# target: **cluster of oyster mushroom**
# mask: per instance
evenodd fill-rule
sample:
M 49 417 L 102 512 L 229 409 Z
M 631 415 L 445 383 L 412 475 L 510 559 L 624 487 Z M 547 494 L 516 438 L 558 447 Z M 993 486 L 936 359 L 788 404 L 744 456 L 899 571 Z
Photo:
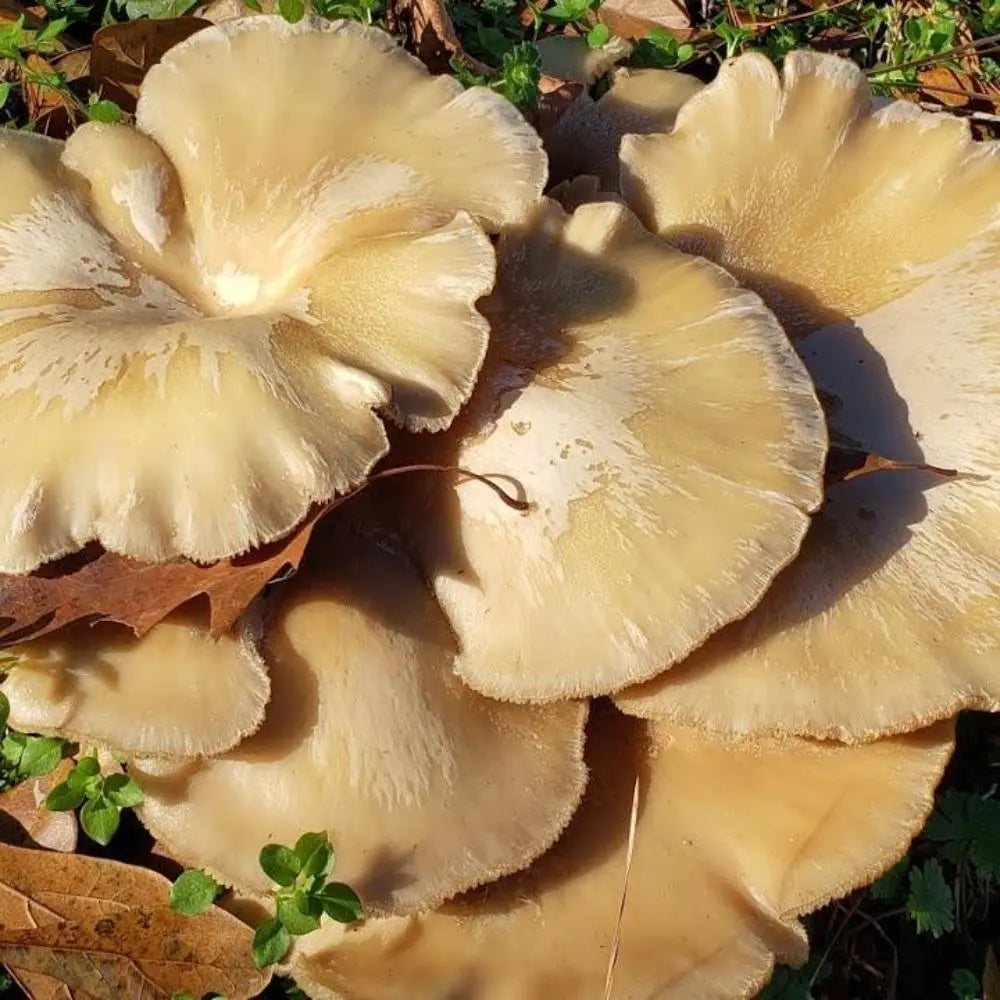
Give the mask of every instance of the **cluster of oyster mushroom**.
M 575 104 L 549 140 L 562 185 L 546 198 L 547 153 L 515 108 L 490 91 L 431 76 L 382 32 L 348 23 L 256 17 L 206 29 L 175 48 L 145 79 L 135 127 L 86 124 L 64 144 L 16 132 L 0 140 L 0 571 L 25 574 L 92 543 L 142 561 L 222 560 L 287 535 L 318 505 L 365 483 L 376 468 L 437 467 L 376 482 L 321 521 L 298 574 L 272 586 L 229 636 L 212 637 L 199 606 L 184 608 L 140 639 L 115 625 L 75 626 L 22 646 L 5 686 L 15 727 L 62 735 L 124 753 L 146 794 L 140 819 L 176 858 L 250 894 L 270 888 L 256 861 L 262 845 L 325 829 L 339 852 L 338 875 L 362 895 L 367 919 L 300 938 L 289 969 L 310 997 L 346 1000 L 546 1000 L 600 996 L 610 966 L 615 999 L 704 1000 L 753 996 L 778 962 L 802 962 L 808 945 L 798 917 L 886 871 L 921 827 L 953 744 L 952 716 L 962 708 L 1000 709 L 1000 310 L 1000 156 L 956 119 L 893 103 L 877 111 L 854 65 L 806 51 L 789 54 L 782 75 L 756 54 L 730 61 L 709 87 L 662 70 L 627 74 L 600 100 Z M 830 444 L 916 467 L 823 481 Z

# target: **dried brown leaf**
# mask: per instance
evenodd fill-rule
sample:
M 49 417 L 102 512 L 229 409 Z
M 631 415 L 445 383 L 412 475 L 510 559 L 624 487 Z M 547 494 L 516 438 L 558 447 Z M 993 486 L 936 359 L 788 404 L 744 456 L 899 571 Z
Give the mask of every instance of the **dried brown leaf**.
M 615 35 L 632 40 L 644 37 L 654 28 L 666 29 L 685 39 L 691 30 L 691 21 L 685 0 L 605 0 L 598 10 L 598 18 L 608 26 Z
M 989 945 L 986 955 L 984 971 L 982 979 L 983 1000 L 1000 1000 L 1000 965 L 993 947 Z
M 211 22 L 197 17 L 181 17 L 169 19 L 143 19 L 108 25 L 97 31 L 93 39 L 90 57 L 90 75 L 105 97 L 114 100 L 128 112 L 134 112 L 140 84 L 150 68 L 157 63 L 168 50 L 199 30 L 209 26 Z
M 389 25 L 396 31 L 405 32 L 412 41 L 413 49 L 418 56 L 432 72 L 448 72 L 451 59 L 457 59 L 478 74 L 487 75 L 492 72 L 492 67 L 469 55 L 462 45 L 444 0 L 392 0 L 388 14 Z
M 63 760 L 51 774 L 39 779 L 26 781 L 0 794 L 0 841 L 18 846 L 35 847 L 66 853 L 75 852 L 78 836 L 78 824 L 74 812 L 53 812 L 44 807 L 44 799 L 54 786 L 65 780 L 73 766 L 73 761 Z
M 26 575 L 0 575 L 0 645 L 35 639 L 81 619 L 110 620 L 132 628 L 138 636 L 147 632 L 177 608 L 202 594 L 208 598 L 212 634 L 226 633 L 263 588 L 283 570 L 298 568 L 312 531 L 325 507 L 313 512 L 289 537 L 240 557 L 204 566 L 187 560 L 156 564 L 140 563 L 93 546 Z
M 0 845 L 0 962 L 19 970 L 19 976 L 45 975 L 65 984 L 77 1000 L 130 1000 L 165 1000 L 181 990 L 198 996 L 216 990 L 232 1000 L 246 1000 L 263 989 L 269 977 L 254 967 L 250 951 L 252 933 L 249 927 L 216 906 L 199 917 L 183 917 L 168 907 L 170 882 L 151 871 L 102 859 L 29 850 Z

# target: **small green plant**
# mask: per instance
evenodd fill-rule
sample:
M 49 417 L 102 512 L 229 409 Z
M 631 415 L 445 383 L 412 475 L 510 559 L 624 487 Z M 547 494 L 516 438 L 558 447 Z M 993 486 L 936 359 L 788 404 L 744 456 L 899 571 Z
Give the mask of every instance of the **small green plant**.
M 169 901 L 170 907 L 180 914 L 190 916 L 201 914 L 209 909 L 222 891 L 222 887 L 212 876 L 200 869 L 193 869 L 184 871 L 173 884 Z
M 632 55 L 631 61 L 633 65 L 665 69 L 676 69 L 695 59 L 695 47 L 690 43 L 679 43 L 677 39 L 664 29 L 653 29 L 637 43 Z
M 452 69 L 459 81 L 466 87 L 487 85 L 521 108 L 531 109 L 537 106 L 539 98 L 539 84 L 541 73 L 541 59 L 537 47 L 530 43 L 524 43 L 511 48 L 503 54 L 500 73 L 489 77 L 477 74 L 456 59 L 452 61 Z
M 929 933 L 936 938 L 955 929 L 955 910 L 953 894 L 938 860 L 931 858 L 918 867 L 913 867 L 909 873 L 909 892 L 906 902 L 906 912 L 914 922 L 919 933 Z
M 71 811 L 80 807 L 80 824 L 86 834 L 100 845 L 107 846 L 119 828 L 122 809 L 135 807 L 143 801 L 143 792 L 135 780 L 124 774 L 102 775 L 97 757 L 87 756 L 80 759 L 64 781 L 56 785 L 45 799 L 45 806 L 52 811 Z
M 982 995 L 982 986 L 979 976 L 967 969 L 958 969 L 953 972 L 950 981 L 956 1000 L 978 1000 Z
M 361 902 L 356 893 L 346 884 L 327 880 L 335 865 L 335 854 L 327 833 L 304 833 L 293 847 L 269 843 L 260 852 L 259 861 L 261 868 L 277 887 L 274 891 L 275 917 L 265 920 L 256 930 L 252 945 L 253 960 L 260 969 L 280 962 L 290 949 L 292 937 L 310 933 L 318 928 L 323 914 L 340 923 L 350 923 L 361 918 L 363 911 Z M 212 876 L 200 869 L 192 869 L 184 872 L 173 884 L 170 899 L 171 908 L 184 915 L 194 916 L 209 910 L 223 889 Z
M 69 745 L 66 741 L 56 738 L 30 735 L 11 730 L 7 726 L 10 709 L 8 698 L 0 691 L 0 792 L 28 780 L 43 777 L 53 771 L 68 751 Z
M 356 893 L 344 883 L 328 882 L 327 878 L 335 864 L 335 853 L 326 833 L 305 833 L 291 849 L 281 844 L 269 844 L 260 851 L 260 867 L 278 887 L 274 893 L 276 916 L 263 922 L 255 933 L 252 949 L 254 962 L 261 968 L 280 962 L 290 949 L 292 937 L 307 934 L 318 928 L 322 913 L 339 923 L 350 923 L 362 917 L 362 905 Z

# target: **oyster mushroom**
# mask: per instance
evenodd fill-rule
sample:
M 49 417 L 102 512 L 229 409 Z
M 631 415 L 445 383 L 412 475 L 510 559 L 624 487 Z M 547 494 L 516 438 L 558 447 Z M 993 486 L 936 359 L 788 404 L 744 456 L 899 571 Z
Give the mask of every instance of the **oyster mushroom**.
M 331 925 L 302 940 L 290 968 L 297 981 L 315 1000 L 540 1000 L 601 995 L 624 888 L 633 775 L 638 777 L 641 795 L 612 996 L 669 1000 L 724 1000 L 752 996 L 768 979 L 775 959 L 800 964 L 807 955 L 806 935 L 797 917 L 872 879 L 902 855 L 931 808 L 934 789 L 952 747 L 950 722 L 909 736 L 852 748 L 791 738 L 727 746 L 693 731 L 650 725 L 609 712 L 595 711 L 589 731 L 587 758 L 593 773 L 584 802 L 558 845 L 526 871 L 421 916 L 368 922 L 346 932 Z
M 172 756 L 212 755 L 228 750 L 256 730 L 263 720 L 270 691 L 267 671 L 256 649 L 257 626 L 244 622 L 234 634 L 215 639 L 208 636 L 202 616 L 185 609 L 175 613 L 140 639 L 120 626 L 108 623 L 74 625 L 42 640 L 11 648 L 16 658 L 0 688 L 10 701 L 10 724 L 21 731 L 51 733 L 85 744 L 109 745 L 124 752 Z
M 501 236 L 498 291 L 483 307 L 492 324 L 490 353 L 473 398 L 447 434 L 418 442 L 420 455 L 496 476 L 533 504 L 527 516 L 499 504 L 483 482 L 428 477 L 421 500 L 416 484 L 405 483 L 399 520 L 459 639 L 456 672 L 477 691 L 509 701 L 543 701 L 615 691 L 682 658 L 716 629 L 751 610 L 780 568 L 793 558 L 820 496 L 826 432 L 811 383 L 780 328 L 756 296 L 737 287 L 728 275 L 705 261 L 677 253 L 646 233 L 622 204 L 587 204 L 570 217 L 549 202 L 527 226 Z
M 622 149 L 624 192 L 650 228 L 681 248 L 707 254 L 762 294 L 789 330 L 824 399 L 833 441 L 889 458 L 960 470 L 951 480 L 920 472 L 880 472 L 833 485 L 800 554 L 751 615 L 713 638 L 680 668 L 618 698 L 627 711 L 734 735 L 779 731 L 859 741 L 910 730 L 966 708 L 1000 710 L 1000 629 L 1000 403 L 994 374 L 1000 366 L 1000 316 L 995 305 L 1000 262 L 1000 144 L 974 142 L 965 122 L 899 102 L 874 111 L 864 75 L 850 62 L 809 51 L 787 56 L 783 78 L 758 54 L 726 64 L 716 81 L 684 104 L 671 134 L 625 138 Z
M 388 447 L 379 412 L 411 429 L 442 429 L 469 394 L 486 347 L 488 327 L 474 305 L 494 281 L 494 255 L 483 229 L 518 220 L 540 192 L 546 174 L 539 139 L 512 106 L 486 88 L 467 90 L 450 78 L 433 78 L 384 33 L 347 22 L 306 21 L 292 27 L 279 17 L 257 17 L 205 29 L 171 50 L 143 82 L 136 128 L 86 124 L 64 144 L 10 131 L 0 137 L 0 461 L 0 571 L 25 572 L 96 540 L 109 550 L 152 562 L 182 556 L 206 562 L 228 557 L 286 534 L 315 503 L 358 484 Z M 266 93 L 249 94 L 247 80 L 267 80 Z M 302 102 L 303 91 L 323 92 L 324 100 Z
M 620 70 L 608 91 L 594 102 L 586 93 L 576 100 L 546 136 L 546 148 L 550 158 L 552 178 L 562 181 L 583 174 L 596 176 L 604 190 L 616 191 L 618 187 L 619 150 L 623 137 L 628 134 L 644 134 L 669 131 L 673 126 L 680 107 L 704 86 L 696 77 L 685 73 L 652 69 Z
M 564 81 L 577 81 L 589 85 L 630 55 L 633 46 L 625 39 L 614 36 L 601 46 L 591 46 L 583 36 L 558 34 L 539 39 L 535 44 L 541 60 L 541 72 L 545 75 Z
M 551 845 L 568 822 L 583 793 L 587 773 L 582 761 L 586 704 L 573 702 L 543 707 L 501 705 L 479 697 L 453 676 L 454 642 L 446 622 L 408 560 L 371 542 L 341 538 L 322 572 L 301 575 L 283 589 L 263 646 L 274 690 L 263 728 L 228 754 L 201 762 L 138 761 L 133 771 L 147 795 L 139 815 L 153 834 L 182 862 L 209 870 L 245 892 L 265 892 L 270 883 L 257 864 L 260 850 L 267 842 L 293 843 L 306 830 L 327 830 L 339 854 L 338 876 L 359 891 L 368 912 L 414 912 L 477 884 L 522 868 Z

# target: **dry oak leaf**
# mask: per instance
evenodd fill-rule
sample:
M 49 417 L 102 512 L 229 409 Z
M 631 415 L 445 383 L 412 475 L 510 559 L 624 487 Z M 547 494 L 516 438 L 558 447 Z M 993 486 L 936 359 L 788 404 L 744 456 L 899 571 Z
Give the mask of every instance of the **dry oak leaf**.
M 0 845 L 0 961 L 25 973 L 52 977 L 67 985 L 76 996 L 104 1000 L 165 1000 L 181 990 L 198 995 L 217 990 L 231 1000 L 246 1000 L 263 989 L 269 977 L 254 967 L 250 950 L 252 929 L 217 907 L 198 917 L 187 917 L 174 913 L 167 904 L 170 882 L 152 871 L 101 859 L 29 850 Z
M 103 95 L 112 98 L 127 111 L 134 113 L 139 92 L 139 87 L 150 68 L 159 62 L 166 52 L 193 34 L 209 26 L 211 22 L 198 16 L 165 19 L 145 19 L 108 25 L 95 32 L 90 53 L 90 76 L 101 88 Z
M 77 848 L 78 825 L 75 813 L 50 811 L 43 806 L 47 793 L 57 784 L 65 780 L 74 765 L 67 758 L 52 773 L 36 780 L 28 780 L 0 794 L 0 841 L 23 846 L 40 847 L 55 851 L 71 853 Z
M 0 645 L 37 638 L 85 618 L 113 621 L 132 628 L 140 637 L 166 618 L 175 609 L 201 594 L 209 599 L 211 633 L 216 636 L 228 631 L 265 585 L 283 570 L 298 568 L 317 520 L 326 511 L 319 507 L 289 536 L 242 556 L 206 565 L 184 560 L 162 563 L 137 562 L 94 546 L 43 567 L 29 575 L 0 574 Z
M 606 24 L 614 34 L 622 38 L 635 39 L 642 38 L 655 29 L 666 29 L 683 37 L 688 37 L 691 23 L 686 3 L 682 0 L 606 0 L 599 9 L 598 14 L 600 21 Z

